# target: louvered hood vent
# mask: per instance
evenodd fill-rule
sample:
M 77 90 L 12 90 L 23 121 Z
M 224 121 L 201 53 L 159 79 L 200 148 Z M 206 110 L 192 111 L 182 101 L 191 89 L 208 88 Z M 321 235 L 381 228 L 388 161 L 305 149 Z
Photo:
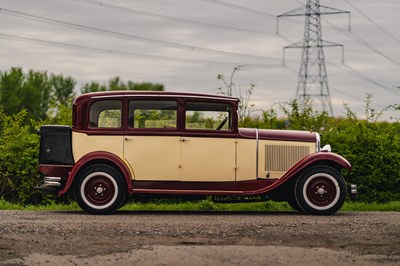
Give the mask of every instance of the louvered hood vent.
M 299 146 L 277 145 L 265 145 L 265 159 L 266 157 L 265 168 L 266 172 L 285 172 L 302 159 L 310 153 L 310 148 L 307 146 Z

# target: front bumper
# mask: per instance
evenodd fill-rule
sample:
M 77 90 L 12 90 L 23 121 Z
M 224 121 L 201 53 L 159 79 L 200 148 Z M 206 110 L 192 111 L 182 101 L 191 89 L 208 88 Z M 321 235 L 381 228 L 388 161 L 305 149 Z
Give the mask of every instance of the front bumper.
M 348 193 L 350 198 L 353 199 L 357 198 L 358 193 L 357 186 L 356 184 L 349 184 L 347 185 Z

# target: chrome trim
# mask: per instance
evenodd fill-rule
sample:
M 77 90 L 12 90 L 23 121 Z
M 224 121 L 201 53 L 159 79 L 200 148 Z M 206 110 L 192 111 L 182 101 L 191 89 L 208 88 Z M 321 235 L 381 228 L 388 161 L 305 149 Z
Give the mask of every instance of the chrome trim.
M 357 196 L 358 192 L 357 185 L 355 184 L 348 184 L 348 191 L 350 198 L 355 199 Z
M 357 189 L 357 185 L 353 184 L 351 184 L 350 187 L 350 193 L 353 194 L 357 194 L 358 190 Z
M 316 152 L 322 151 L 321 150 L 321 141 L 320 134 L 316 132 Z
M 57 177 L 45 176 L 44 179 L 44 181 L 53 181 L 58 182 L 56 181 L 61 181 L 61 177 Z
M 43 185 L 46 187 L 60 187 L 61 185 L 61 177 L 55 177 L 49 176 L 45 176 L 43 180 Z
M 259 172 L 258 168 L 259 164 L 259 137 L 258 128 L 255 128 L 256 138 L 256 177 L 258 180 L 259 176 Z
M 58 165 L 57 163 L 57 167 L 71 167 L 71 168 L 75 165 Z M 53 164 L 40 164 L 40 166 L 46 167 L 53 166 L 55 165 Z
M 331 147 L 328 143 L 327 145 L 324 145 L 324 147 L 322 147 L 321 151 L 324 152 L 331 152 Z
M 45 183 L 43 183 L 45 187 L 59 187 L 62 185 L 58 182 L 46 181 L 43 182 Z

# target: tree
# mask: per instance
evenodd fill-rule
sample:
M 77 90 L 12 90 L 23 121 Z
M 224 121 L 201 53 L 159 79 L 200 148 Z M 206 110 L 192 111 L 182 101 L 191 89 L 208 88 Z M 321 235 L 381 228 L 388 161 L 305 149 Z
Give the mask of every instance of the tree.
M 3 108 L 3 112 L 7 115 L 11 115 L 19 113 L 23 109 L 27 110 L 27 114 L 25 118 L 25 124 L 27 124 L 30 119 L 39 120 L 45 120 L 48 116 L 48 112 L 50 108 L 54 109 L 60 104 L 67 105 L 74 96 L 74 89 L 76 82 L 70 77 L 65 77 L 62 75 L 47 74 L 47 71 L 36 71 L 30 70 L 25 74 L 21 68 L 11 68 L 11 70 L 3 72 L 0 72 L 0 104 Z
M 120 77 L 114 77 L 114 78 L 109 79 L 108 84 L 100 84 L 96 82 L 93 82 L 84 84 L 81 90 L 81 94 L 92 92 L 106 91 L 127 90 L 132 90 L 153 91 L 164 91 L 164 85 L 156 83 L 152 83 L 148 82 L 138 83 L 130 81 L 126 83 L 121 80 Z
M 75 95 L 74 89 L 76 85 L 76 81 L 73 78 L 69 77 L 64 77 L 61 75 L 53 75 L 52 73 L 51 78 L 51 83 L 53 87 L 53 98 L 57 103 L 65 105 L 71 102 Z
M 2 106 L 4 114 L 13 114 L 18 112 L 21 108 L 22 102 L 22 98 L 20 97 L 22 93 L 22 89 L 25 77 L 21 68 L 12 68 L 10 71 L 0 72 L 0 105 Z

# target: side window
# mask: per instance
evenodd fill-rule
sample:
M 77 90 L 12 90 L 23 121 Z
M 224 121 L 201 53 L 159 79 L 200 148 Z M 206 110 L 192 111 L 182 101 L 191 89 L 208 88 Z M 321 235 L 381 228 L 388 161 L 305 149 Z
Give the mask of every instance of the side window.
M 129 127 L 132 128 L 177 128 L 177 101 L 165 101 L 143 100 L 133 100 L 129 102 Z
M 230 104 L 217 103 L 197 102 L 187 102 L 186 106 L 186 110 L 185 119 L 186 129 L 212 130 L 231 130 L 232 119 L 231 118 L 231 109 L 232 109 Z
M 102 101 L 98 101 L 92 104 L 90 108 L 90 128 L 120 128 L 121 126 L 122 110 L 122 102 L 117 100 L 104 100 Z

